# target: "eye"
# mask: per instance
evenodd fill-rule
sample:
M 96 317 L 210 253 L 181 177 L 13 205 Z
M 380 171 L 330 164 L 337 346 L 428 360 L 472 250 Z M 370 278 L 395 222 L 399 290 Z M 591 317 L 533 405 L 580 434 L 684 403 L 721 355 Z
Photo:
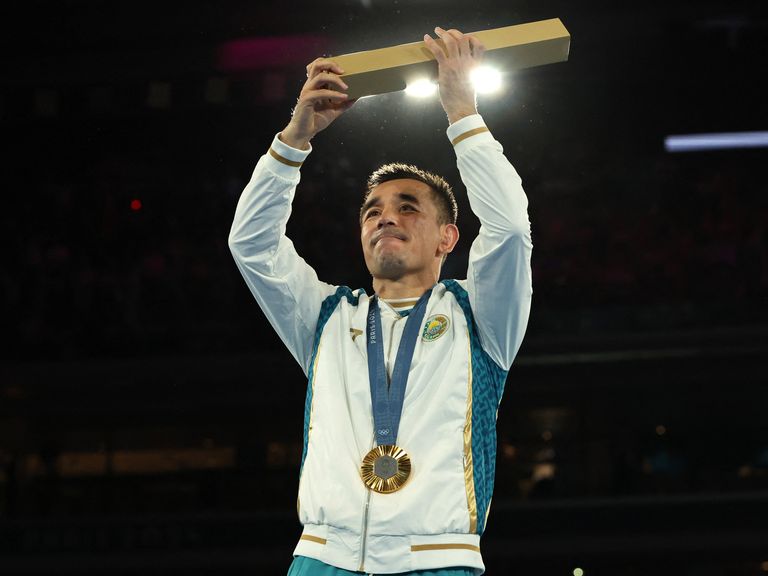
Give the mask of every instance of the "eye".
M 413 206 L 409 204 L 403 204 L 401 207 L 401 211 L 416 211 L 416 208 Z
M 371 209 L 365 214 L 364 219 L 368 219 L 379 214 L 381 210 L 374 208 L 372 209 Z

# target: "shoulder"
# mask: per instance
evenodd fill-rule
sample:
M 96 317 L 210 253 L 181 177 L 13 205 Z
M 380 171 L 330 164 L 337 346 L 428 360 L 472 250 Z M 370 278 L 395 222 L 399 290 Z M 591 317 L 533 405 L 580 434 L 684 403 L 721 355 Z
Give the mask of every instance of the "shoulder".
M 439 282 L 435 288 L 435 290 L 441 297 L 451 293 L 455 299 L 461 304 L 465 303 L 469 307 L 469 297 L 467 289 L 467 280 L 445 279 Z
M 343 301 L 353 306 L 357 306 L 368 301 L 368 295 L 364 289 L 360 288 L 353 290 L 347 286 L 341 286 L 337 287 L 334 293 L 326 297 L 321 306 L 321 319 L 324 311 L 331 312 Z

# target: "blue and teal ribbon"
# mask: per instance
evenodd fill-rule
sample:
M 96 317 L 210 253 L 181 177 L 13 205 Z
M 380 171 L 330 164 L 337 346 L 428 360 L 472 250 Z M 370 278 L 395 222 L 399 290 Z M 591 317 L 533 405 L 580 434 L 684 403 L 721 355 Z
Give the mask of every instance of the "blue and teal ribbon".
M 430 295 L 431 289 L 423 294 L 408 316 L 398 350 L 391 380 L 388 384 L 384 355 L 383 336 L 381 325 L 381 316 L 376 295 L 370 299 L 367 324 L 367 346 L 369 375 L 376 442 L 379 446 L 396 444 L 407 381 L 415 347 Z

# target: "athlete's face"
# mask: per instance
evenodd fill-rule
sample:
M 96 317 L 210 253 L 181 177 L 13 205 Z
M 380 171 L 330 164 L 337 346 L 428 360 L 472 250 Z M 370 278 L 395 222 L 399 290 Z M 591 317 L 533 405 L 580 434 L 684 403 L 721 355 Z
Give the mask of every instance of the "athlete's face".
M 451 224 L 439 225 L 438 220 L 438 211 L 431 188 L 425 183 L 411 179 L 398 179 L 385 182 L 375 187 L 367 198 L 362 211 L 361 230 L 361 241 L 366 264 L 373 277 L 394 280 L 410 273 L 417 273 L 435 265 L 435 260 L 441 261 L 443 255 L 450 251 L 455 243 L 451 235 L 444 232 L 446 227 L 456 227 Z

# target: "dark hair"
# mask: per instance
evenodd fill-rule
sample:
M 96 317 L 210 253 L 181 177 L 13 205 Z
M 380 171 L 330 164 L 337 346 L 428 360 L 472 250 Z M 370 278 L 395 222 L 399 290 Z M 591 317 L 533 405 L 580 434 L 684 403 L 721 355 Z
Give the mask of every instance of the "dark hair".
M 451 186 L 441 177 L 433 173 L 428 172 L 413 165 L 401 163 L 389 163 L 380 167 L 369 176 L 366 190 L 363 200 L 363 205 L 375 187 L 385 182 L 397 179 L 411 179 L 419 181 L 429 186 L 432 191 L 438 210 L 438 224 L 456 224 L 458 212 L 457 204 Z M 362 220 L 362 206 L 360 216 Z

